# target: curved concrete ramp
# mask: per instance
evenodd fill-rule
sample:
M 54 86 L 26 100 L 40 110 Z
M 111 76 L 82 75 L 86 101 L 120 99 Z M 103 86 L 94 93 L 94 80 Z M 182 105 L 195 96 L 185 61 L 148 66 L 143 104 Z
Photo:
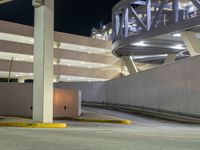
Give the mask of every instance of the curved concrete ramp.
M 104 124 L 100 123 L 76 122 L 69 122 L 69 127 L 65 129 L 32 129 L 12 128 L 8 128 L 0 127 L 0 148 L 4 150 L 20 150 L 25 149 L 32 150 L 39 149 L 37 150 L 44 149 L 53 150 L 57 149 L 64 150 L 66 149 L 71 150 L 115 150 L 159 150 L 163 149 L 168 150 L 199 150 L 200 144 L 199 140 L 200 138 L 200 127 L 196 125 L 185 124 L 175 123 L 173 122 L 147 118 L 109 110 L 95 109 L 89 109 L 95 112 L 122 118 L 131 119 L 136 122 L 132 125 Z M 11 142 L 8 145 L 8 141 L 13 141 Z

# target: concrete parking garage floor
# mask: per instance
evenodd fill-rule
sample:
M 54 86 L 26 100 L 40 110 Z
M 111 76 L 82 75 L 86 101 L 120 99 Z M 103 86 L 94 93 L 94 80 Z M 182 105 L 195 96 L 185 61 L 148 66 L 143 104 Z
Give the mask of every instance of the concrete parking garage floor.
M 117 117 L 121 117 L 134 120 L 134 125 L 128 125 L 107 124 L 97 123 L 75 122 L 68 122 L 69 127 L 65 129 L 37 129 L 15 128 L 10 128 L 0 127 L 0 149 L 3 150 L 200 150 L 200 125 L 194 125 L 177 123 L 149 118 L 142 117 L 119 112 L 98 109 L 90 108 L 84 108 L 84 109 L 96 112 L 100 112 L 103 114 L 107 115 L 111 114 Z

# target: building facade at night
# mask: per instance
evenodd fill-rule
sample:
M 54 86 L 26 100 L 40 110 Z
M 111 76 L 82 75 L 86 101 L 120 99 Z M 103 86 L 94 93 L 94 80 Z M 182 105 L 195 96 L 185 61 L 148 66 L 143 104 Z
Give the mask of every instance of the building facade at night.
M 200 0 L 119 0 L 112 9 L 112 21 L 106 25 L 102 25 L 100 29 L 93 28 L 90 38 L 82 36 L 54 31 L 54 12 L 55 5 L 54 0 L 31 0 L 34 8 L 34 27 L 0 20 L 0 82 L 0 132 L 0 149 L 6 150 L 15 149 L 58 149 L 113 150 L 133 149 L 172 150 L 198 150 L 200 146 L 200 108 L 200 64 Z M 31 129 L 5 128 L 5 126 L 13 127 L 44 128 L 63 128 L 59 130 L 51 129 Z M 0 0 L 0 4 L 8 2 L 11 0 Z M 67 123 L 70 127 L 66 129 Z
M 111 51 L 112 47 L 111 42 L 101 40 L 93 39 L 86 37 L 80 36 L 64 33 L 55 32 L 54 53 L 54 82 L 62 82 L 85 81 L 89 82 L 94 81 L 104 81 L 119 77 L 122 71 L 121 68 L 121 63 L 120 59 L 113 56 Z M 33 35 L 33 27 L 18 24 L 4 21 L 0 21 L 0 44 L 1 48 L 0 53 L 1 60 L 0 65 L 0 78 L 8 78 L 10 70 L 10 78 L 16 79 L 20 82 L 24 82 L 24 80 L 33 79 L 33 46 L 34 42 Z

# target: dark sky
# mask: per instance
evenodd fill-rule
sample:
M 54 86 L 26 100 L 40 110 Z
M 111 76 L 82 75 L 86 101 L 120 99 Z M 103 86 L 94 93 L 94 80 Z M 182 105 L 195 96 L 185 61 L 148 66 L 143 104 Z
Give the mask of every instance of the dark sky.
M 89 36 L 93 27 L 98 27 L 100 22 L 103 21 L 104 24 L 108 23 L 111 21 L 111 17 L 112 7 L 120 0 L 55 0 L 55 30 L 58 31 L 75 34 L 87 36 Z M 32 6 L 32 0 L 15 0 L 12 2 L 0 5 L 0 20 L 5 20 L 33 26 L 33 18 L 34 10 Z

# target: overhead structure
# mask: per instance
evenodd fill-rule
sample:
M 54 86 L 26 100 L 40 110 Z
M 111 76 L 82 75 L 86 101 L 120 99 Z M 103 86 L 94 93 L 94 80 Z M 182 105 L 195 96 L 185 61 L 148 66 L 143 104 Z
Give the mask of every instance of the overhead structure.
M 191 56 L 188 47 L 190 43 L 190 49 L 196 49 L 196 46 L 191 46 L 195 42 L 185 43 L 187 37 L 183 37 L 185 40 L 182 39 L 181 34 L 182 31 L 190 31 L 195 33 L 195 34 L 200 32 L 200 0 L 164 0 L 160 1 L 154 0 L 146 0 L 146 2 L 141 0 L 122 0 L 113 7 L 112 18 L 113 50 L 113 54 L 119 57 L 124 56 L 132 56 L 134 62 L 142 63 L 155 64 L 160 64 L 172 62 L 175 60 L 185 58 Z M 199 41 L 198 37 L 193 36 L 193 38 L 196 38 L 195 41 Z
M 129 73 L 132 74 L 139 72 L 138 71 L 138 69 L 133 60 L 131 56 L 124 56 L 122 57 L 123 61 L 124 61 Z

